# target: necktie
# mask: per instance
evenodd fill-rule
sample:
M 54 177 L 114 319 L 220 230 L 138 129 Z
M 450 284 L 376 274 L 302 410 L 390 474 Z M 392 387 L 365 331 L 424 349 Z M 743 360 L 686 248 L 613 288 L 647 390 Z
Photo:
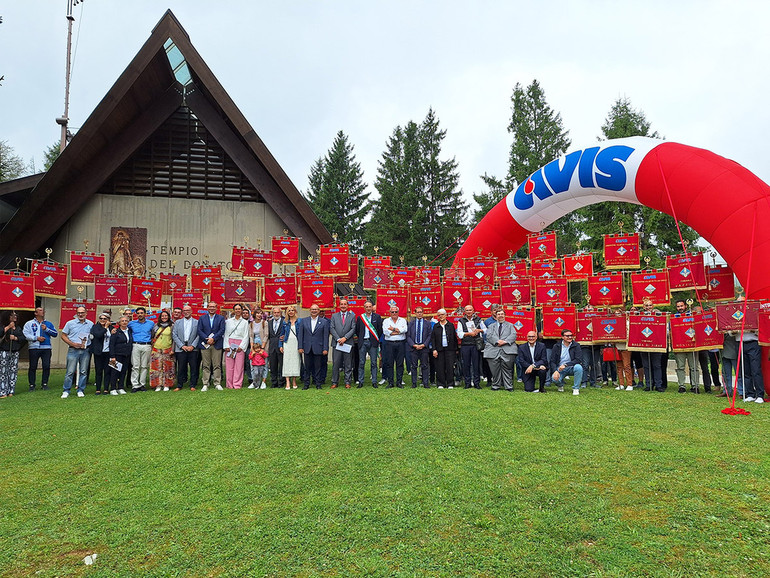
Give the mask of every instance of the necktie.
M 344 327 L 346 319 L 346 314 L 344 311 L 342 314 L 342 323 L 343 327 Z
M 500 324 L 498 324 L 498 337 L 500 340 L 501 336 L 501 333 L 502 325 Z
M 417 344 L 421 344 L 422 342 L 422 320 L 420 319 L 418 320 L 417 329 Z

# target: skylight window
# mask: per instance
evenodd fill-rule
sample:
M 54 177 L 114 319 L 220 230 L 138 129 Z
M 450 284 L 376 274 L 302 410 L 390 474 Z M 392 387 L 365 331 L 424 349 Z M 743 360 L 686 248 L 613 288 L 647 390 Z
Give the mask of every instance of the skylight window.
M 189 68 L 181 52 L 170 38 L 164 43 L 164 46 L 168 60 L 174 75 L 178 82 L 184 86 L 190 83 L 192 80 Z

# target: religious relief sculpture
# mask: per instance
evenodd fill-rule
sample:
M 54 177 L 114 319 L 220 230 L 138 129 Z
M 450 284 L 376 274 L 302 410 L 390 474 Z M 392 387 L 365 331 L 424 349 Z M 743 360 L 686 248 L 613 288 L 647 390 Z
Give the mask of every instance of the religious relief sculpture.
M 145 271 L 145 265 L 147 242 L 147 228 L 112 227 L 111 232 L 111 243 L 109 273 L 113 275 L 123 275 L 142 276 Z

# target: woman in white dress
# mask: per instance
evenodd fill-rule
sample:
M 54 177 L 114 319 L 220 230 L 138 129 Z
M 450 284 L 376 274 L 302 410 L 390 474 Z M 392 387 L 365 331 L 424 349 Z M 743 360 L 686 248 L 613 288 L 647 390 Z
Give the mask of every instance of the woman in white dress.
M 283 354 L 283 368 L 282 373 L 286 380 L 285 389 L 290 389 L 290 379 L 292 388 L 297 389 L 297 383 L 296 378 L 300 376 L 301 364 L 297 335 L 299 318 L 297 316 L 297 311 L 295 306 L 289 306 L 286 311 L 286 320 L 283 345 L 280 350 Z
M 233 315 L 225 321 L 224 344 L 226 375 L 226 387 L 230 389 L 241 389 L 244 376 L 244 364 L 249 346 L 249 322 L 242 317 L 243 306 L 237 303 L 233 308 Z

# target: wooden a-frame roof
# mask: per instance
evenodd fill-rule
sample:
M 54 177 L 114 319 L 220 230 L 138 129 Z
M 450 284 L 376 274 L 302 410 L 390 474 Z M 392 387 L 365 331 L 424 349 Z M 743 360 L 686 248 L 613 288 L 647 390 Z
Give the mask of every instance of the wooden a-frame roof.
M 3 183 L 2 196 L 8 199 L 21 195 L 25 197 L 18 210 L 0 232 L 0 267 L 12 266 L 15 257 L 26 257 L 40 251 L 60 229 L 181 105 L 186 105 L 215 139 L 294 235 L 301 237 L 303 246 L 312 254 L 320 243 L 332 243 L 332 237 L 224 89 L 191 43 L 189 36 L 169 9 L 153 30 L 151 35 L 47 173 Z M 187 64 L 191 81 L 184 87 L 177 79 L 165 51 L 169 39 L 177 46 Z

